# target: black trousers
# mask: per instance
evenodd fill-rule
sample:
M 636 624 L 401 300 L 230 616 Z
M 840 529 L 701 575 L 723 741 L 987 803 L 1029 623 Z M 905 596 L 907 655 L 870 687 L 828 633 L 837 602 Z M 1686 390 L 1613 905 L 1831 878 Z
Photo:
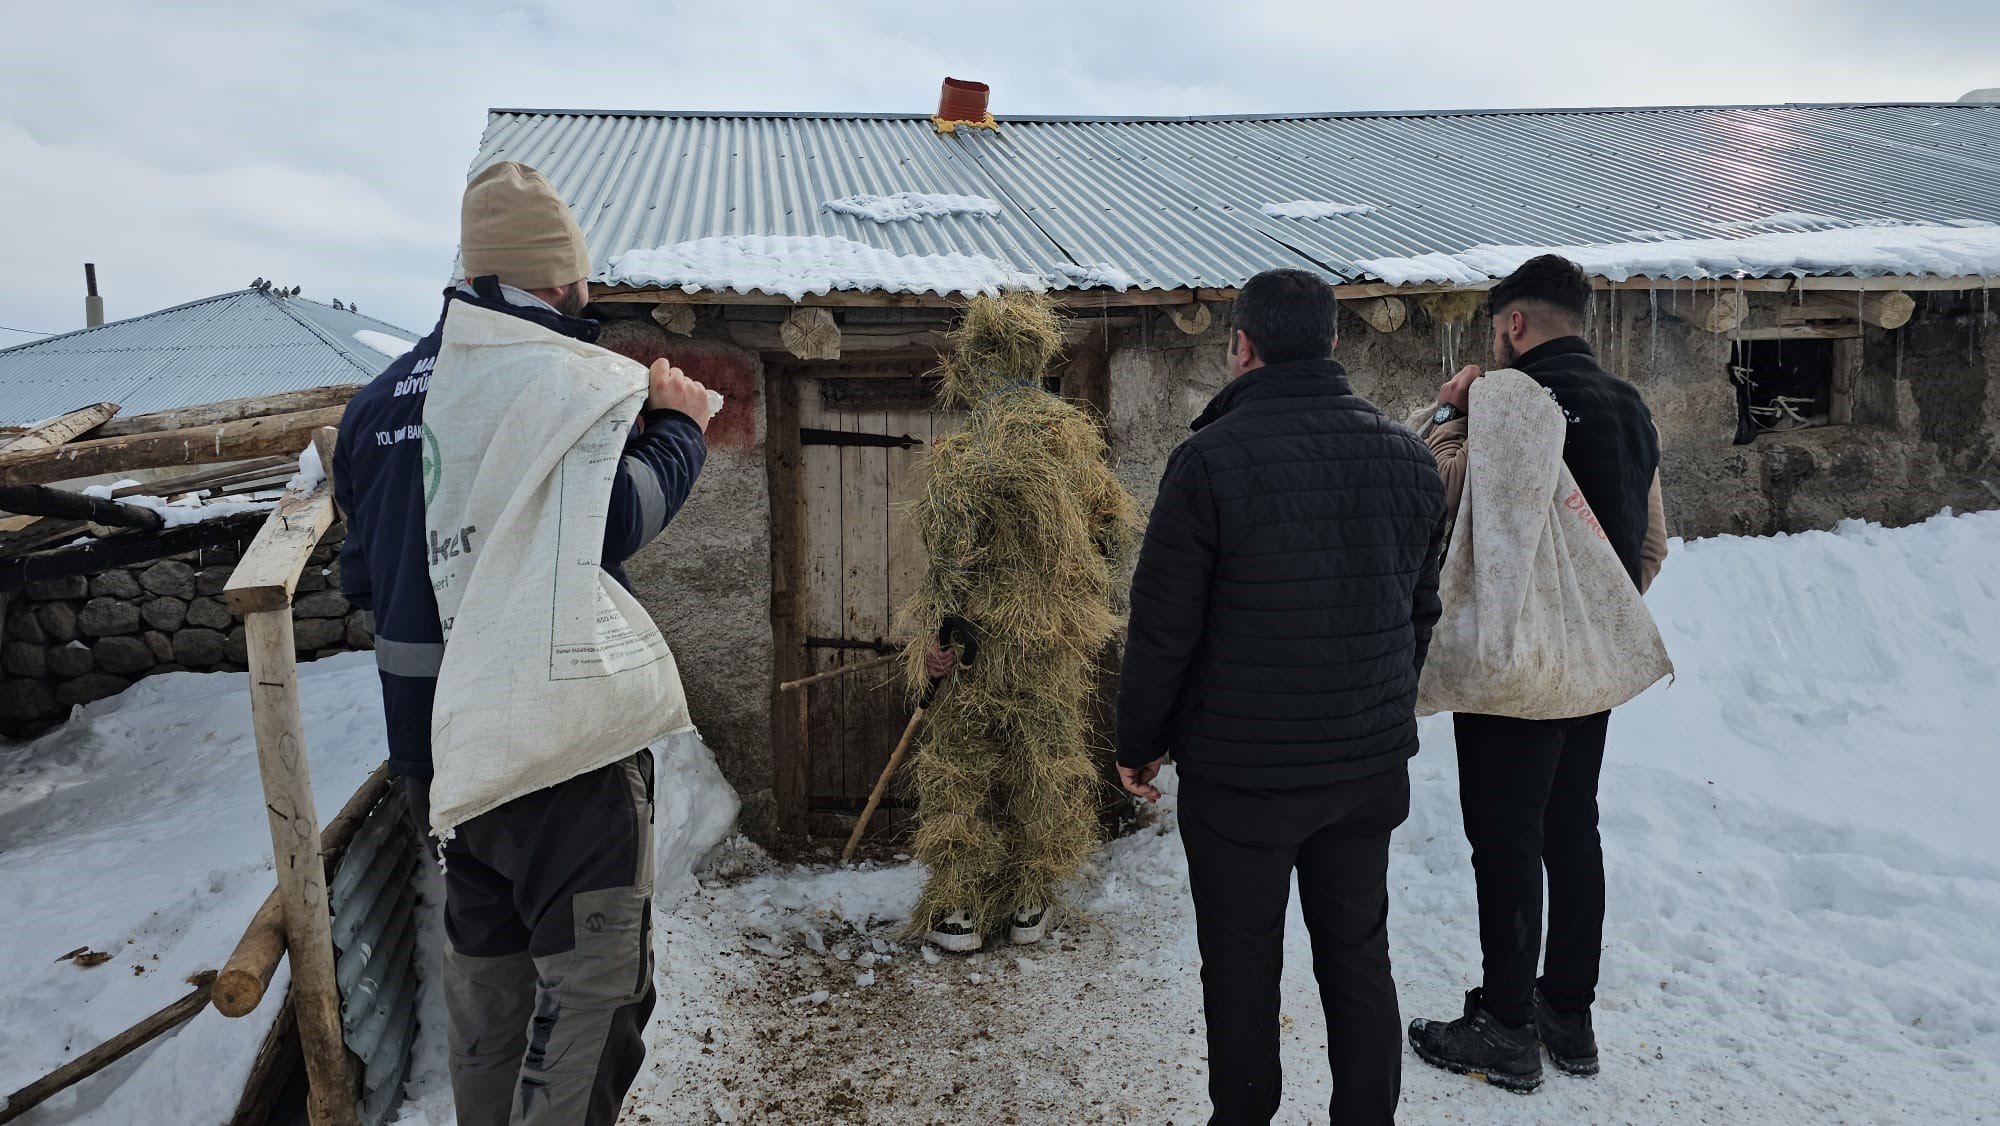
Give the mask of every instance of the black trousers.
M 1212 1126 L 1268 1123 L 1280 1105 L 1279 1019 L 1285 919 L 1295 870 L 1327 1027 L 1327 1048 L 1333 1081 L 1331 1122 L 1343 1124 L 1391 1124 L 1398 1103 L 1402 1054 L 1401 1023 L 1388 951 L 1386 882 L 1390 834 L 1409 815 L 1410 789 L 1406 766 L 1370 777 L 1311 789 L 1255 792 L 1182 780 L 1177 808 L 1196 914 L 1209 1054 Z
M 1545 872 L 1548 890 L 1547 944 L 1540 987 L 1553 1007 L 1568 1012 L 1585 1012 L 1594 1001 L 1599 973 L 1605 905 L 1605 876 L 1598 822 L 1597 790 L 1609 719 L 1609 712 L 1572 720 L 1542 721 L 1464 714 L 1454 716 L 1463 818 L 1476 880 L 1483 967 L 1483 1004 L 1501 1021 L 1517 1025 L 1532 1020 L 1537 961 L 1542 948 L 1542 897 Z

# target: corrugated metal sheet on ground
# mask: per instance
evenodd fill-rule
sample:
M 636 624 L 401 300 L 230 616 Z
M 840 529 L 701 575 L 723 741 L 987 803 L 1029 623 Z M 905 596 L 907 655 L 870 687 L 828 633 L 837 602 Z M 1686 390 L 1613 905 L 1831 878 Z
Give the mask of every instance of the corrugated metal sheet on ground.
M 905 115 L 755 114 L 494 110 L 471 171 L 505 159 L 540 167 L 578 211 L 600 276 L 612 255 L 719 235 L 835 235 L 904 254 L 977 253 L 1049 277 L 1054 288 L 1076 288 L 1060 268 L 1107 263 L 1133 274 L 1142 289 L 1234 287 L 1262 268 L 1296 265 L 1344 280 L 1367 280 L 1358 260 L 1463 251 L 1479 244 L 1563 245 L 1746 233 L 1739 225 L 1790 211 L 1861 221 L 2000 222 L 2000 105 L 1956 104 L 1656 108 L 1149 119 L 1006 117 L 997 132 L 969 128 L 940 137 L 925 117 Z M 983 196 L 1003 206 L 999 217 L 956 216 L 881 224 L 823 210 L 828 199 L 903 191 Z M 1263 206 L 1300 199 L 1367 205 L 1371 212 L 1316 220 L 1269 217 Z
M 406 820 L 402 790 L 393 786 L 357 832 L 329 885 L 338 990 L 342 999 L 342 1022 L 346 1046 L 361 1062 L 361 1119 L 365 1126 L 382 1126 L 402 1102 L 402 1089 L 410 1066 L 416 1030 L 417 901 L 413 875 L 427 853 Z
M 356 332 L 372 332 L 413 342 L 419 335 L 370 317 L 307 299 L 247 289 L 0 350 L 0 424 L 21 425 L 99 401 L 119 402 L 125 415 L 336 384 L 367 382 L 392 360 L 356 339 Z

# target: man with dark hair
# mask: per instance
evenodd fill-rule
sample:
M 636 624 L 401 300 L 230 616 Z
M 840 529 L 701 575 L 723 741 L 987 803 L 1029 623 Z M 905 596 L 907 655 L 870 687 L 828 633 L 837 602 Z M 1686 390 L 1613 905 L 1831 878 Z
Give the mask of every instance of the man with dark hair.
M 1327 1023 L 1333 1122 L 1390 1123 L 1399 1098 L 1400 1020 L 1386 941 L 1389 835 L 1409 814 L 1408 760 L 1417 750 L 1415 695 L 1431 632 L 1441 612 L 1437 589 L 1445 515 L 1444 486 L 1423 444 L 1355 393 L 1331 353 L 1336 342 L 1334 298 L 1325 280 L 1301 271 L 1277 269 L 1248 280 L 1234 306 L 1229 358 L 1232 381 L 1208 404 L 1168 463 L 1150 519 L 1134 584 L 1118 709 L 1118 765 L 1125 789 L 1151 802 L 1160 796 L 1152 781 L 1170 752 L 1178 765 L 1180 825 L 1197 919 L 1215 1124 L 1268 1123 L 1280 1105 L 1279 1014 L 1284 932 L 1290 885 L 1296 872 Z
M 1560 1071 L 1595 1075 L 1599 1065 L 1590 1012 L 1598 977 L 1605 895 L 1596 792 L 1610 713 L 1572 719 L 1539 721 L 1469 714 L 1454 714 L 1464 829 L 1473 852 L 1483 964 L 1483 985 L 1468 992 L 1462 1017 L 1450 1022 L 1413 1020 L 1409 1039 L 1420 1058 L 1448 1070 L 1479 1074 L 1510 1090 L 1530 1092 L 1542 1082 L 1540 1043 Z M 1635 388 L 1601 369 L 1581 334 L 1592 297 L 1589 280 L 1577 265 L 1556 255 L 1531 258 L 1491 291 L 1492 353 L 1498 364 L 1524 372 L 1545 387 L 1567 417 L 1564 462 L 1638 589 L 1646 591 L 1666 556 L 1666 536 L 1658 473 L 1660 444 L 1649 411 Z M 1443 475 L 1454 519 L 1465 480 L 1468 390 L 1483 371 L 1468 365 L 1442 387 L 1428 442 Z M 1546 959 L 1538 982 L 1544 870 L 1549 900 Z

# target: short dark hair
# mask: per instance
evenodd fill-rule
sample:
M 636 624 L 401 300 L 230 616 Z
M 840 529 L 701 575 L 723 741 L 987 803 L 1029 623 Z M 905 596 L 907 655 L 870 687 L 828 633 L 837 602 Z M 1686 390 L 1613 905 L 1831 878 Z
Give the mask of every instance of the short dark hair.
M 1333 290 L 1325 278 L 1297 268 L 1265 270 L 1246 281 L 1233 304 L 1231 330 L 1245 332 L 1263 362 L 1272 363 L 1304 359 L 1325 359 L 1331 355 L 1336 331 L 1336 308 Z
M 1577 263 L 1555 254 L 1545 254 L 1527 260 L 1489 292 L 1488 305 L 1491 316 L 1498 316 L 1523 303 L 1536 303 L 1567 315 L 1580 325 L 1587 316 L 1592 295 L 1589 278 Z

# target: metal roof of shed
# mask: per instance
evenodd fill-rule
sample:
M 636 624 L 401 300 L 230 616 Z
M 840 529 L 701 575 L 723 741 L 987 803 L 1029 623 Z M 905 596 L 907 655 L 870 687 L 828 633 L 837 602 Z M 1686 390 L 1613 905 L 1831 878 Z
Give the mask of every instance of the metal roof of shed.
M 374 318 L 300 297 L 283 297 L 272 291 L 246 289 L 0 350 L 0 424 L 21 425 L 100 401 L 118 402 L 126 415 L 230 399 L 370 380 L 392 360 L 356 338 L 355 332 L 370 331 L 410 341 L 420 336 Z
M 1633 242 L 1638 231 L 1716 238 L 1738 225 L 1786 212 L 1822 213 L 1865 222 L 2000 223 L 2000 105 L 1945 103 L 1747 106 L 1143 118 L 1005 117 L 998 131 L 965 128 L 940 136 L 926 116 L 494 109 L 471 171 L 512 159 L 542 169 L 577 211 L 601 282 L 613 255 L 721 235 L 834 235 L 904 254 L 977 253 L 1049 277 L 1052 289 L 1077 288 L 1061 268 L 1107 263 L 1134 275 L 1140 289 L 1229 288 L 1275 265 L 1312 269 L 1341 281 L 1369 281 L 1363 260 L 1462 251 L 1481 244 L 1553 245 Z M 1002 205 L 999 217 L 962 215 L 883 224 L 822 210 L 828 199 L 903 191 L 983 196 Z M 1303 199 L 1367 205 L 1369 213 L 1314 220 L 1269 217 L 1263 205 Z

